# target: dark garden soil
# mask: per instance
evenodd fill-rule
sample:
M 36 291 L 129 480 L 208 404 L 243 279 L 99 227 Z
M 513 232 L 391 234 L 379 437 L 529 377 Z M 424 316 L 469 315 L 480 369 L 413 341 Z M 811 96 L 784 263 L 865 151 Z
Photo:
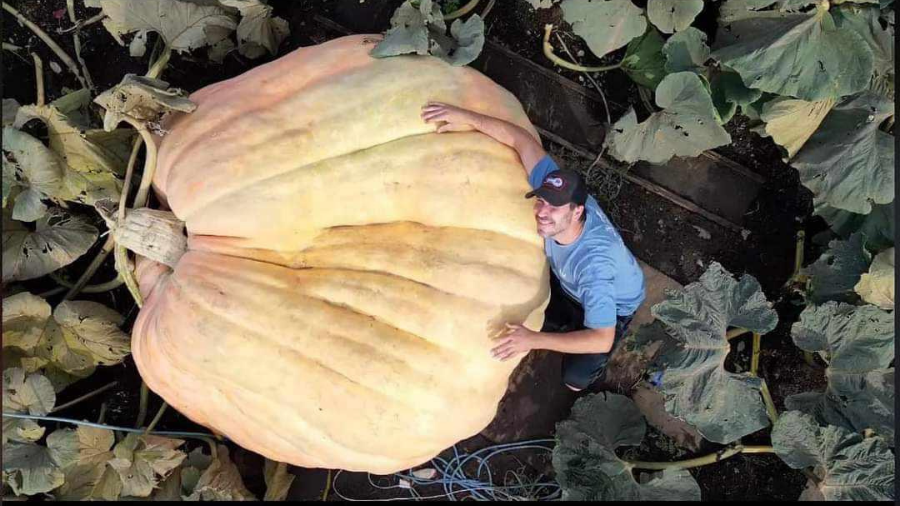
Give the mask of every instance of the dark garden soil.
M 739 225 L 746 230 L 743 234 L 721 226 L 672 203 L 639 186 L 625 182 L 595 190 L 595 196 L 619 228 L 627 244 L 639 258 L 683 284 L 693 282 L 716 260 L 737 276 L 748 272 L 759 280 L 769 300 L 775 301 L 781 320 L 776 330 L 764 337 L 759 374 L 766 379 L 778 410 L 783 410 L 785 396 L 824 387 L 822 367 L 808 365 L 791 340 L 790 327 L 802 310 L 782 288 L 794 269 L 795 233 L 805 228 L 808 237 L 824 229 L 823 221 L 811 218 L 811 194 L 800 185 L 797 172 L 782 162 L 777 146 L 749 131 L 745 118 L 738 116 L 726 125 L 734 143 L 716 151 L 766 178 L 766 183 Z M 785 466 L 775 455 L 749 455 L 692 470 L 706 500 L 796 500 L 806 481 L 802 474 Z M 277 14 L 289 21 L 292 32 L 279 54 L 336 36 L 313 21 L 313 15 L 354 21 L 357 31 L 384 32 L 392 11 L 403 0 L 270 0 Z M 523 0 L 498 0 L 486 20 L 487 38 L 547 68 L 556 70 L 540 51 L 544 24 L 553 22 L 571 51 L 587 64 L 607 63 L 592 61 L 588 50 L 561 20 L 559 8 L 536 11 Z M 60 404 L 115 380 L 119 385 L 105 394 L 58 415 L 96 421 L 102 401 L 107 404 L 106 424 L 133 426 L 138 409 L 140 380 L 131 358 L 119 366 L 101 368 L 91 377 L 68 388 L 58 401 Z M 147 70 L 150 51 L 142 58 L 131 58 L 98 22 L 81 31 L 83 56 L 99 91 L 117 84 L 126 73 L 144 74 Z M 192 91 L 239 74 L 272 58 L 249 61 L 232 52 L 221 65 L 208 62 L 204 56 L 173 55 L 163 78 L 177 87 Z M 61 63 L 44 44 L 4 11 L 2 41 L 28 48 L 43 58 L 47 101 L 81 87 L 75 77 L 64 68 L 59 74 L 49 69 L 49 62 Z M 35 101 L 35 74 L 29 51 L 3 51 L 3 96 L 27 105 Z M 7 0 L 47 32 L 71 55 L 75 54 L 71 35 L 56 32 L 71 25 L 64 13 L 66 0 Z M 496 459 L 491 465 L 494 477 L 503 477 L 507 470 L 520 470 L 534 478 L 552 473 L 548 452 L 525 452 Z M 553 422 L 565 419 L 574 396 L 563 390 L 560 382 L 533 385 L 535 404 L 554 397 L 556 409 L 542 417 L 547 437 L 552 437 Z M 619 71 L 596 76 L 601 88 L 619 105 L 644 110 L 636 86 Z M 628 455 L 645 460 L 674 460 L 695 456 L 674 446 L 667 437 L 650 428 L 644 444 Z M 406 491 L 380 490 L 371 486 L 365 473 L 341 473 L 338 485 L 340 492 L 352 498 L 381 498 L 408 495 Z M 318 500 L 325 488 L 327 471 L 292 468 L 297 477 L 290 498 Z M 265 488 L 262 478 L 263 457 L 234 447 L 232 454 L 252 492 L 262 498 Z M 138 313 L 125 287 L 107 293 L 80 297 L 112 306 L 127 316 L 127 330 Z M 746 371 L 750 362 L 750 336 L 737 339 L 725 367 L 732 371 Z M 583 170 L 591 163 L 561 145 L 547 141 L 545 145 L 562 165 Z M 158 430 L 206 431 L 170 409 L 158 425 Z M 461 442 L 458 448 L 469 451 L 494 443 L 483 435 Z M 63 271 L 76 278 L 94 256 L 93 251 Z M 496 423 L 529 423 L 520 412 L 501 412 Z M 35 294 L 56 286 L 52 281 L 38 280 L 23 284 Z M 768 444 L 768 429 L 744 438 L 744 444 Z M 111 257 L 94 282 L 101 282 L 115 277 Z M 558 69 L 560 74 L 585 86 L 590 85 L 582 74 Z M 714 26 L 715 12 L 705 11 L 699 22 L 703 29 Z M 94 15 L 78 1 L 75 8 L 79 20 Z M 808 240 L 806 259 L 814 259 L 820 253 Z M 151 395 L 150 417 L 162 403 L 158 397 Z M 440 492 L 436 487 L 418 491 L 423 495 Z M 388 484 L 388 478 L 373 477 L 377 484 Z M 614 121 L 625 110 L 610 110 Z M 48 299 L 53 306 L 61 299 L 59 295 Z M 614 54 L 606 60 L 613 62 L 622 54 Z

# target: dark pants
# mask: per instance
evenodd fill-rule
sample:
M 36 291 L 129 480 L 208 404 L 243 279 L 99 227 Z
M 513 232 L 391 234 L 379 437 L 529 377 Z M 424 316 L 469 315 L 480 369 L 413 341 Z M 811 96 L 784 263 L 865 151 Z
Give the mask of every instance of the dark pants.
M 551 271 L 551 298 L 545 313 L 545 322 L 541 332 L 568 332 L 580 330 L 584 330 L 584 310 L 582 306 L 565 292 L 560 285 L 558 279 Z M 596 354 L 563 354 L 562 369 L 562 376 L 564 383 L 571 387 L 581 390 L 586 388 L 599 379 L 603 378 L 610 353 L 598 353 Z M 617 316 L 614 345 L 623 337 L 634 315 Z

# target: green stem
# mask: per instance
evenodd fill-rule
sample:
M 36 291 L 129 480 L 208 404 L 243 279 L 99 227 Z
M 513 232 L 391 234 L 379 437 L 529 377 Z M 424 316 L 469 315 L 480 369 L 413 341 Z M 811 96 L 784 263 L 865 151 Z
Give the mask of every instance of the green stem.
M 103 403 L 102 403 L 100 408 L 100 412 L 97 423 L 101 424 L 104 422 L 106 414 L 107 408 L 107 403 L 105 402 Z
M 743 335 L 752 332 L 750 330 L 738 327 L 726 331 L 726 337 L 727 341 L 732 339 Z
M 4 1 L 2 4 L 2 8 L 17 18 L 17 20 L 28 28 L 44 42 L 68 68 L 77 78 L 84 88 L 88 88 L 87 84 L 80 72 L 77 65 L 57 43 L 45 32 L 38 26 L 26 18 L 14 8 Z
M 759 364 L 759 360 L 761 348 L 761 334 L 753 332 L 752 347 L 753 345 L 752 351 L 750 373 L 756 377 L 758 369 Z
M 328 471 L 326 479 L 325 488 L 323 492 L 321 500 L 326 501 L 328 497 L 332 482 L 332 470 L 328 468 Z
M 47 413 L 52 413 L 60 411 L 68 408 L 81 402 L 91 398 L 104 392 L 112 388 L 118 384 L 117 380 L 110 383 L 102 387 L 77 398 L 73 400 L 63 404 L 55 407 Z
M 140 399 L 138 416 L 136 421 L 135 428 L 139 428 L 143 425 L 146 418 L 148 405 L 149 395 L 149 389 L 145 382 L 142 381 L 141 385 L 140 394 Z
M 144 432 L 144 434 L 148 434 L 153 430 L 160 420 L 165 412 L 168 406 L 168 404 L 164 401 L 154 417 L 151 422 L 147 427 Z
M 636 469 L 654 470 L 677 469 L 685 469 L 707 465 L 729 458 L 742 452 L 743 448 L 741 445 L 736 445 L 712 454 L 682 461 L 672 462 L 647 462 L 637 461 L 625 463 L 630 467 Z
M 81 70 L 87 83 L 89 92 L 93 95 L 95 92 L 93 83 L 86 64 L 81 54 L 80 29 L 76 29 L 73 34 L 73 39 L 76 58 L 81 66 Z M 76 23 L 77 21 L 75 14 L 74 4 L 74 0 L 66 0 L 68 15 L 71 22 Z
M 31 53 L 32 58 L 35 66 L 36 82 L 36 104 L 39 108 L 45 104 L 45 90 L 43 74 L 43 67 L 41 58 L 35 53 Z
M 481 0 L 470 0 L 467 4 L 453 12 L 446 15 L 442 18 L 446 21 L 455 19 L 461 17 L 465 15 L 474 9 Z
M 112 290 L 121 286 L 124 282 L 121 276 L 117 276 L 115 279 L 99 284 L 85 286 L 79 290 L 85 293 L 103 293 Z M 49 277 L 65 288 L 72 289 L 76 286 L 55 273 L 50 273 Z
M 602 72 L 612 70 L 621 67 L 622 61 L 612 65 L 606 66 L 588 67 L 575 64 L 564 59 L 558 56 L 553 52 L 553 48 L 549 39 L 554 26 L 553 24 L 546 24 L 545 29 L 543 43 L 543 52 L 547 58 L 557 65 L 570 70 L 581 72 Z
M 779 416 L 768 388 L 766 382 L 764 378 L 760 378 L 761 382 L 761 392 L 766 408 L 768 417 L 773 425 L 777 422 Z
M 170 45 L 166 44 L 162 52 L 150 68 L 146 76 L 154 79 L 159 78 L 169 61 L 172 53 L 172 49 Z
M 496 0 L 489 0 L 488 3 L 483 10 L 481 14 L 481 16 L 484 20 L 487 16 L 495 5 Z

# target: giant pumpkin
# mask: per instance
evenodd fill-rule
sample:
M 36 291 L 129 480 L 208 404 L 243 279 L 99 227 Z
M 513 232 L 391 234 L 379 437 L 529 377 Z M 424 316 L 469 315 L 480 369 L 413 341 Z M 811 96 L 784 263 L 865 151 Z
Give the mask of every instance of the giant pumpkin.
M 156 194 L 187 227 L 188 249 L 172 268 L 141 258 L 136 273 L 145 301 L 133 330 L 133 354 L 140 373 L 150 388 L 186 416 L 273 460 L 304 466 L 390 473 L 421 464 L 460 440 L 478 433 L 493 419 L 517 360 L 500 362 L 489 356 L 493 338 L 509 321 L 539 330 L 549 295 L 547 265 L 528 200 L 522 197 L 529 189 L 521 162 L 513 150 L 478 132 L 438 133 L 420 118 L 421 107 L 429 100 L 448 102 L 514 122 L 538 136 L 516 98 L 471 68 L 453 67 L 434 57 L 412 56 L 376 59 L 367 55 L 373 44 L 363 36 L 351 36 L 298 50 L 237 77 L 203 88 L 191 96 L 198 109 L 167 118 L 154 179 Z

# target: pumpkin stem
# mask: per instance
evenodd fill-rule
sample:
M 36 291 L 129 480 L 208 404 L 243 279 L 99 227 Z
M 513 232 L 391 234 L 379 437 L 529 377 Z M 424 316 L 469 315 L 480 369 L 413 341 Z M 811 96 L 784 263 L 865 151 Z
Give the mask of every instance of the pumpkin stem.
M 174 268 L 180 258 L 185 252 L 187 248 L 187 238 L 184 232 L 185 224 L 170 211 L 158 210 L 143 207 L 129 210 L 124 220 L 115 225 L 112 233 L 117 245 L 124 247 L 140 255 Z

